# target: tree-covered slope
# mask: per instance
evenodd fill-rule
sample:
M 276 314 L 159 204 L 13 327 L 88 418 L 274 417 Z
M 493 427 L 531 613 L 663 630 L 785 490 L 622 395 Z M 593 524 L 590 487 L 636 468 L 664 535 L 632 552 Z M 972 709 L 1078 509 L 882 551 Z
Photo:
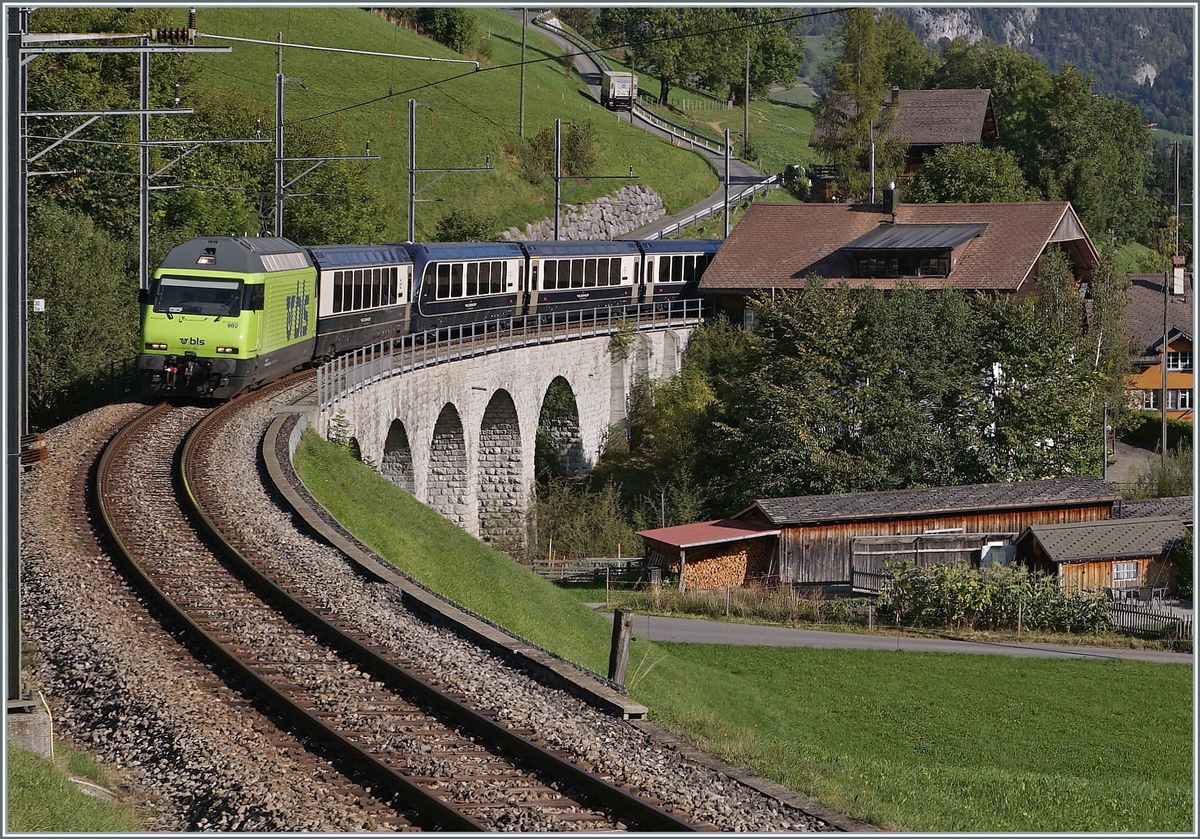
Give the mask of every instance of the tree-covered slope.
M 997 43 L 1014 46 L 1044 62 L 1056 73 L 1069 63 L 1095 79 L 1094 93 L 1111 93 L 1138 106 L 1146 121 L 1178 133 L 1191 134 L 1193 111 L 1193 70 L 1192 29 L 1195 9 L 1185 7 L 1128 6 L 1096 8 L 1077 7 L 939 8 L 894 8 L 927 45 L 936 45 L 960 36 L 975 41 L 985 37 Z

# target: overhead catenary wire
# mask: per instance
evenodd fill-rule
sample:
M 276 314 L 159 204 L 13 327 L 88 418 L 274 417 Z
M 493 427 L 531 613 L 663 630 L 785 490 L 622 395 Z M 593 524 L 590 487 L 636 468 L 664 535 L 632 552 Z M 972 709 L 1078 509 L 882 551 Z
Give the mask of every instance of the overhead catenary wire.
M 401 91 L 392 91 L 374 98 L 289 122 L 289 126 L 322 119 L 398 97 L 411 95 L 420 91 L 483 73 L 574 57 L 588 54 L 597 50 L 581 50 L 574 52 L 565 52 L 561 55 L 548 56 L 484 68 L 479 67 L 477 62 L 474 70 L 412 87 Z M 845 12 L 848 8 L 837 8 L 786 16 L 767 20 L 653 38 L 640 39 L 636 41 L 597 47 L 601 51 L 617 49 L 633 46 L 678 40 L 687 38 L 756 28 Z M 369 55 L 388 56 L 392 54 L 339 49 L 334 51 Z M 223 38 L 224 36 L 201 35 L 197 32 L 197 37 Z M 263 41 L 259 43 L 278 46 L 278 42 Z M 466 61 L 449 59 L 430 59 L 441 61 Z

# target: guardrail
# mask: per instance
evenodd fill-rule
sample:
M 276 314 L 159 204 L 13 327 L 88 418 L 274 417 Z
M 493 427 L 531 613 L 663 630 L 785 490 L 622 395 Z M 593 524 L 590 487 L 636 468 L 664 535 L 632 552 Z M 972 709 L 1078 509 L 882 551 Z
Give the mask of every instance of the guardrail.
M 634 101 L 631 111 L 635 116 L 652 125 L 693 146 L 700 146 L 714 153 L 725 155 L 725 141 L 709 137 L 689 129 L 650 111 Z
M 635 101 L 632 106 L 631 113 L 644 121 L 677 138 L 694 146 L 701 146 L 717 154 L 725 154 L 725 144 L 723 140 L 709 137 L 658 115 L 642 107 Z M 553 31 L 592 57 L 603 70 L 611 70 L 611 65 L 598 48 L 588 43 L 578 36 L 559 26 L 554 26 L 539 16 L 532 21 L 537 25 Z
M 659 239 L 679 231 L 695 223 L 701 219 L 713 216 L 725 206 L 725 202 L 723 198 L 710 206 L 695 213 L 680 221 L 644 237 L 646 240 L 653 239 Z M 751 185 L 735 195 L 730 195 L 729 204 L 731 205 L 761 190 L 765 192 L 772 185 L 779 181 L 779 175 L 771 175 L 759 183 Z
M 702 318 L 703 300 L 678 300 L 665 303 L 636 304 L 599 309 L 540 314 L 432 330 L 389 340 L 336 357 L 317 369 L 317 406 L 323 412 L 356 390 L 388 378 L 427 367 L 496 352 L 536 345 L 612 335 L 623 330 L 641 331 L 699 324 Z

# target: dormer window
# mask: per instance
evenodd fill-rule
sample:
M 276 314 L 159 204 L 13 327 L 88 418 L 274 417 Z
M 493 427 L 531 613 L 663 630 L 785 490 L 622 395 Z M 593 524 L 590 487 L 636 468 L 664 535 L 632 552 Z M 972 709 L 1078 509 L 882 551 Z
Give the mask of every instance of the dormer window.
M 855 276 L 867 278 L 899 278 L 948 277 L 970 241 L 986 230 L 987 224 L 882 224 L 874 230 L 846 244 L 842 249 L 852 258 Z

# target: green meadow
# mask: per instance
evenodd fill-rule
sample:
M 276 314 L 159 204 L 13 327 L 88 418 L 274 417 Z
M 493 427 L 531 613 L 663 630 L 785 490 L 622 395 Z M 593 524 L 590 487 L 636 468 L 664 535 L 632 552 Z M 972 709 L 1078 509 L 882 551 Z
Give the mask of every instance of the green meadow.
M 1193 827 L 1193 673 L 1191 665 L 962 655 L 654 644 L 636 638 L 631 649 L 628 680 L 631 696 L 650 707 L 651 716 L 703 748 L 860 819 L 901 831 L 1101 831 L 1190 832 Z M 309 432 L 296 455 L 296 469 L 317 498 L 360 539 L 411 576 L 532 641 L 599 673 L 606 670 L 611 627 L 608 620 L 517 562 L 474 539 L 335 446 Z

